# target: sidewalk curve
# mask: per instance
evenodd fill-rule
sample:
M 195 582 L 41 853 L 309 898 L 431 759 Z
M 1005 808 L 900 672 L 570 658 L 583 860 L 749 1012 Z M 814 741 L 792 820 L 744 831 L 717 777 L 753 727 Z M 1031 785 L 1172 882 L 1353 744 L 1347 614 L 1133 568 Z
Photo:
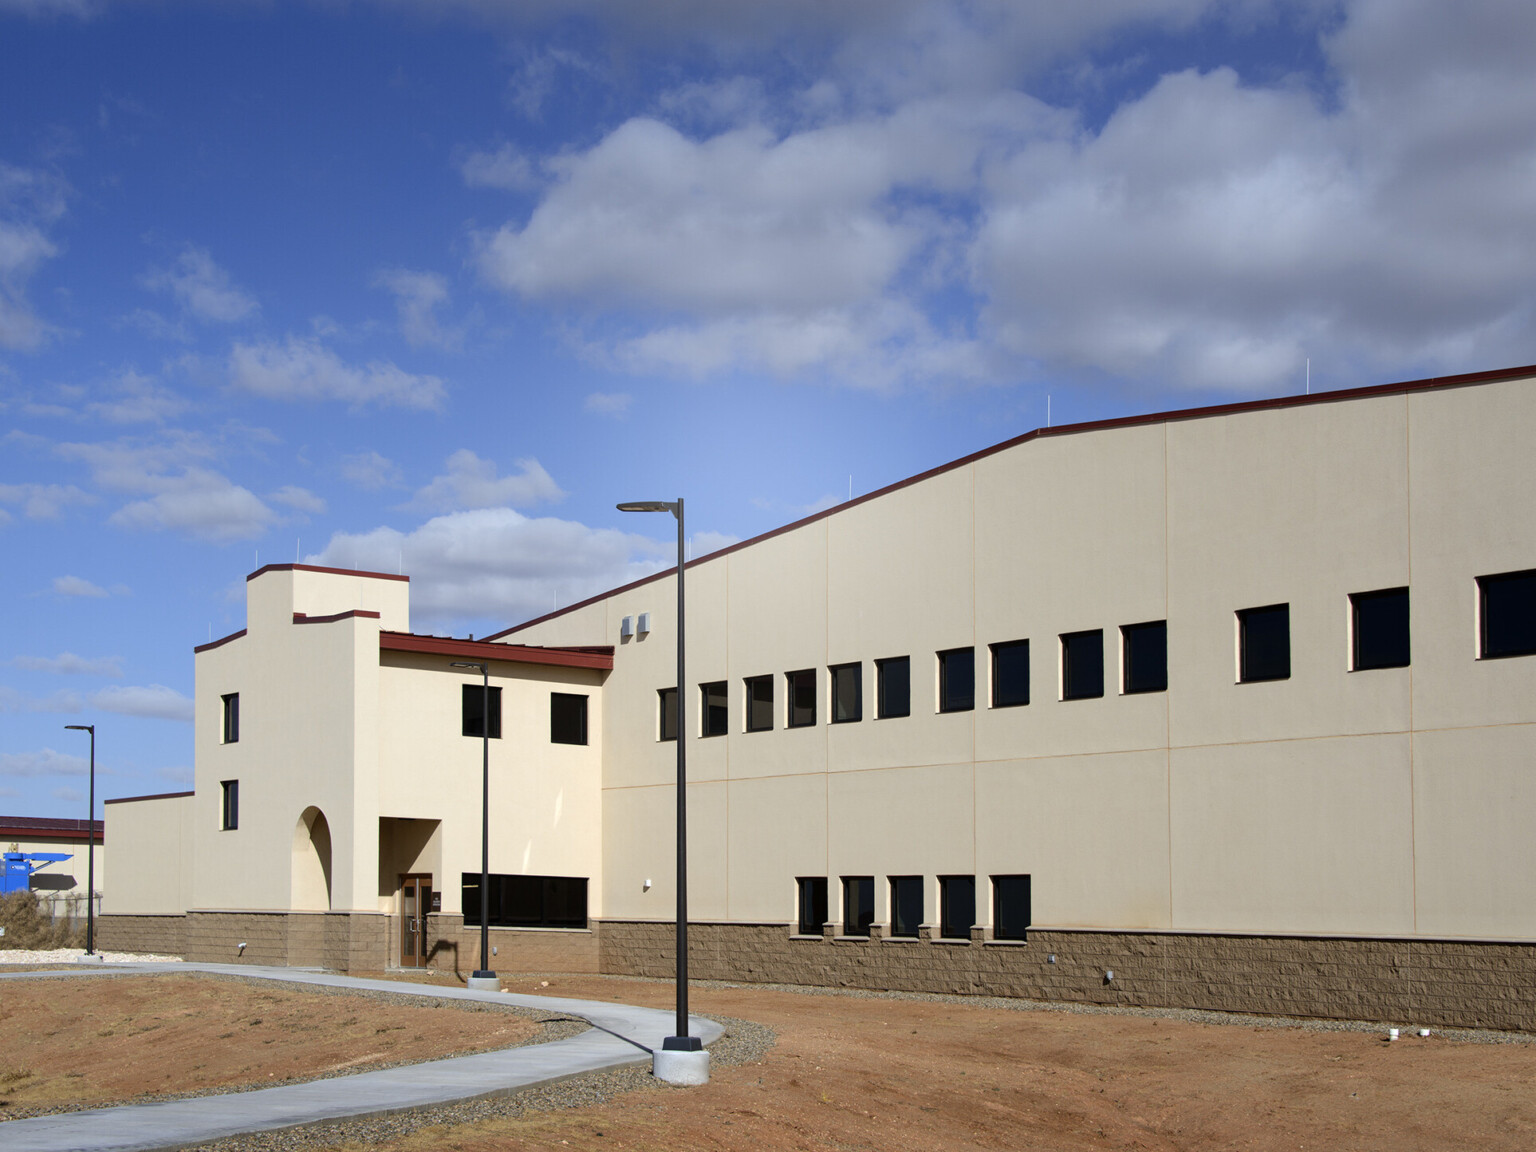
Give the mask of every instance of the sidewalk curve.
M 208 973 L 348 989 L 522 1006 L 586 1019 L 593 1028 L 569 1039 L 256 1090 L 146 1104 L 132 1104 L 0 1122 L 0 1146 L 8 1152 L 136 1152 L 183 1147 L 245 1133 L 275 1130 L 331 1120 L 381 1115 L 514 1092 L 605 1069 L 649 1063 L 651 1051 L 676 1030 L 673 1012 L 605 1002 L 435 987 L 274 967 L 185 963 L 116 963 L 92 968 L 0 973 L 0 980 L 48 978 L 73 979 L 120 973 Z M 690 1032 L 710 1044 L 724 1032 L 720 1025 L 707 1019 L 690 1017 Z

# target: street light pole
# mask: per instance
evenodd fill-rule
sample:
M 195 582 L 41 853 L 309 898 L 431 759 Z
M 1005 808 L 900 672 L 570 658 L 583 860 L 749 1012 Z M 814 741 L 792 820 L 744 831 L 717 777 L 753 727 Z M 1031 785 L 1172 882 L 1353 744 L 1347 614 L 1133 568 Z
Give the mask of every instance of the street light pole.
M 489 968 L 488 926 L 489 896 L 488 878 L 489 826 L 488 816 L 489 782 L 488 756 L 490 716 L 488 674 L 488 664 L 481 662 L 452 662 L 452 667 L 478 669 L 482 674 L 483 685 L 481 726 L 482 730 L 482 868 L 480 888 L 481 901 L 480 920 L 481 933 L 480 966 L 473 974 L 471 981 L 489 981 L 482 987 L 499 989 L 499 980 L 496 973 Z M 478 987 L 472 982 L 469 987 Z
M 95 830 L 94 807 L 94 757 L 95 729 L 94 725 L 65 725 L 66 729 L 88 731 L 90 736 L 89 808 L 87 826 L 88 860 L 86 956 L 94 956 L 94 852 Z
M 666 511 L 674 514 L 677 524 L 677 607 L 676 774 L 676 1035 L 664 1038 L 663 1051 L 697 1052 L 702 1050 L 701 1038 L 689 1035 L 688 1012 L 686 767 L 687 727 L 685 721 L 687 695 L 685 665 L 685 534 L 684 501 L 680 496 L 675 502 L 654 501 L 617 504 L 619 511 L 651 512 Z

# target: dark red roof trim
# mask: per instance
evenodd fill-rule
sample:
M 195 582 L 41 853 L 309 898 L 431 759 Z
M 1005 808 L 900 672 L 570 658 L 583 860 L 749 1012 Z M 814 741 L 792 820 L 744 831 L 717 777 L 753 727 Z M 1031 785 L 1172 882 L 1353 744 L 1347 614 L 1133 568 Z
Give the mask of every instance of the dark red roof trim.
M 112 804 L 187 797 L 195 795 L 194 791 L 185 791 L 168 793 L 123 797 L 104 800 L 103 804 Z
M 822 511 L 687 562 L 685 567 L 691 568 L 802 527 L 842 511 L 1041 437 L 1059 436 L 1137 426 L 1408 393 L 1479 384 L 1536 376 L 1536 365 L 1523 366 L 1389 384 L 1168 411 L 1036 429 L 865 494 Z M 492 634 L 487 640 L 495 640 L 675 574 L 676 565 Z
M 94 832 L 94 840 L 101 842 L 103 833 L 103 822 L 77 819 L 0 816 L 0 839 L 21 839 L 38 838 L 71 840 L 85 842 L 89 837 L 87 831 L 89 825 Z
M 386 631 L 380 631 L 380 650 L 427 653 L 441 655 L 468 657 L 512 663 L 537 664 L 607 670 L 613 667 L 613 647 L 550 648 L 496 643 Z
M 377 611 L 359 609 L 323 616 L 309 616 L 304 613 L 294 612 L 292 620 L 293 624 L 320 624 L 334 622 L 354 617 L 379 619 L 381 614 Z
M 409 582 L 409 576 L 360 570 L 354 570 L 289 563 L 266 565 L 246 577 L 248 582 L 267 572 L 276 571 L 300 571 L 365 577 L 397 581 Z
M 196 646 L 193 650 L 195 654 L 217 648 L 234 640 L 244 637 L 248 630 L 243 628 L 238 631 L 211 642 Z

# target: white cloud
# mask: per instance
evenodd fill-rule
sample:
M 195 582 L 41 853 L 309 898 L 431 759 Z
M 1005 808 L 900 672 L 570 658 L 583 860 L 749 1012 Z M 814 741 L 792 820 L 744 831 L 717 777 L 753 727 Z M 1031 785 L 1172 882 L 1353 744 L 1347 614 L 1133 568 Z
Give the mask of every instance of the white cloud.
M 222 323 L 233 323 L 253 315 L 259 307 L 255 299 L 233 284 L 229 274 L 214 261 L 207 250 L 188 244 L 183 249 L 172 267 L 152 270 L 143 277 L 143 285 L 151 290 L 170 292 L 187 313 L 199 320 Z
M 730 546 L 740 542 L 740 537 L 733 535 L 711 531 L 694 532 L 687 540 L 687 554 L 690 559 L 697 558 Z
M 482 459 L 470 449 L 460 449 L 446 460 L 447 471 L 418 491 L 406 507 L 419 511 L 440 512 L 508 506 L 525 507 L 544 502 L 559 501 L 565 494 L 535 458 L 516 459 L 519 473 L 507 476 L 498 476 L 496 462 Z
M 0 12 L 13 12 L 21 15 L 35 17 L 68 16 L 86 17 L 94 15 L 104 6 L 104 0 L 0 0 Z
M 155 484 L 156 491 L 151 496 L 124 506 L 110 516 L 108 523 L 132 530 L 174 530 L 200 539 L 222 542 L 259 537 L 278 520 L 277 515 L 254 494 L 217 473 L 203 468 L 190 468 L 178 476 L 161 478 Z
M 341 460 L 340 468 L 343 478 L 363 491 L 377 491 L 389 487 L 400 487 L 403 483 L 403 477 L 398 467 L 389 459 L 376 451 L 371 450 L 345 456 Z
M 85 579 L 71 575 L 64 575 L 55 578 L 52 583 L 52 590 L 56 595 L 91 598 L 105 598 L 110 594 L 107 590 Z
M 193 719 L 193 700 L 174 689 L 161 685 L 144 686 L 116 686 L 105 688 L 92 695 L 90 702 L 93 708 L 118 714 L 191 723 Z
M 407 342 L 413 346 L 434 345 L 450 349 L 458 347 L 462 340 L 462 331 L 444 329 L 438 320 L 435 310 L 449 299 L 445 277 L 435 273 L 395 269 L 381 272 L 376 279 L 377 284 L 388 289 L 395 296 L 400 329 Z
M 51 789 L 50 795 L 53 799 L 65 803 L 76 803 L 85 801 L 87 797 L 85 793 L 76 788 L 68 786 L 62 786 Z
M 326 500 L 301 487 L 288 485 L 268 495 L 267 499 L 273 502 L 290 508 L 297 512 L 312 515 L 322 515 L 327 509 Z
M 20 508 L 27 517 L 33 519 L 57 519 L 67 507 L 93 503 L 95 498 L 77 487 L 69 485 L 27 483 L 14 485 L 0 485 L 0 503 Z
M 86 757 L 60 753 L 47 747 L 38 751 L 14 753 L 0 753 L 0 776 L 24 778 L 37 778 L 53 776 L 83 776 L 88 774 L 89 762 Z
M 65 652 L 54 658 L 23 656 L 14 657 L 11 662 L 13 666 L 29 670 L 60 674 L 74 674 L 123 678 L 122 657 L 114 656 L 91 658 L 82 657 L 70 652 Z M 95 594 L 106 595 L 104 591 L 97 589 Z
M 92 402 L 85 407 L 90 414 L 113 423 L 161 423 L 182 413 L 189 406 L 185 399 L 151 378 L 129 369 L 109 386 L 110 398 Z
M 283 343 L 235 344 L 229 359 L 230 380 L 235 387 L 274 400 L 341 400 L 358 409 L 367 404 L 434 410 L 441 407 L 446 394 L 443 382 L 435 376 L 409 374 L 390 361 L 372 360 L 363 369 L 348 365 L 317 339 L 289 336 Z
M 362 534 L 336 533 L 323 551 L 306 559 L 312 564 L 393 572 L 398 562 L 412 579 L 412 616 L 426 622 L 487 617 L 511 623 L 550 611 L 557 600 L 564 605 L 665 568 L 676 546 L 613 529 L 595 529 L 575 522 L 551 518 L 530 518 L 505 507 L 461 512 L 434 518 L 408 534 L 385 526 Z
M 58 250 L 47 231 L 64 214 L 67 187 L 61 179 L 43 170 L 22 168 L 0 163 L 0 347 L 27 350 L 39 347 L 51 329 L 37 317 L 26 295 L 29 281 L 43 263 L 57 255 Z
M 528 157 L 509 144 L 503 144 L 493 151 L 479 151 L 470 153 L 459 167 L 465 184 L 471 187 L 488 187 L 514 191 L 527 191 L 537 188 L 540 182 Z
M 177 784 L 183 784 L 190 785 L 194 782 L 195 774 L 192 766 L 163 766 L 156 771 L 156 775 Z
M 598 392 L 589 394 L 585 399 L 583 405 L 584 410 L 591 413 L 616 417 L 622 417 L 627 414 L 634 398 L 628 393 L 604 393 Z

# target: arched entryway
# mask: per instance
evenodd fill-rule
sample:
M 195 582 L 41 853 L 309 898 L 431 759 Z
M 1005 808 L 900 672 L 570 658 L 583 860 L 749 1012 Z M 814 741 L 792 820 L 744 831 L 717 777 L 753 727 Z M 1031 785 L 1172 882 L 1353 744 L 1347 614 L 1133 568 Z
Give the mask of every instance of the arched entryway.
M 295 827 L 292 852 L 292 868 L 291 909 L 298 911 L 329 911 L 331 907 L 332 844 L 328 823 L 321 809 L 311 806 L 304 810 Z

